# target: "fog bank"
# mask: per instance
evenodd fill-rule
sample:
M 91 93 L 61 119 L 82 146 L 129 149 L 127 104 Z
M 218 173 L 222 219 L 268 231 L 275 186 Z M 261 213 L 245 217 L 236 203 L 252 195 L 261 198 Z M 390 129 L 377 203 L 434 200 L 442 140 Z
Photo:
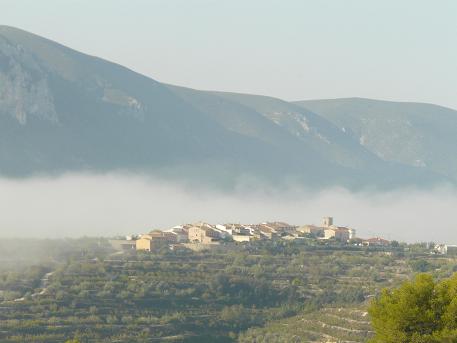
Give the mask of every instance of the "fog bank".
M 322 216 L 334 216 L 337 225 L 346 225 L 355 228 L 359 237 L 381 236 L 385 238 L 411 242 L 420 241 L 434 241 L 457 245 L 457 231 L 451 215 L 457 206 L 457 191 L 449 188 L 440 188 L 432 191 L 404 190 L 382 193 L 364 192 L 352 193 L 343 189 L 329 189 L 319 192 L 307 192 L 294 189 L 279 191 L 264 190 L 244 192 L 241 188 L 230 194 L 206 190 L 184 187 L 140 176 L 110 174 L 106 175 L 67 175 L 56 178 L 34 178 L 23 180 L 0 179 L 0 237 L 44 237 L 48 238 L 108 235 L 139 233 L 155 228 L 165 228 L 179 224 L 203 220 L 211 223 L 234 222 L 251 223 L 274 220 L 286 221 L 295 224 L 319 224 Z

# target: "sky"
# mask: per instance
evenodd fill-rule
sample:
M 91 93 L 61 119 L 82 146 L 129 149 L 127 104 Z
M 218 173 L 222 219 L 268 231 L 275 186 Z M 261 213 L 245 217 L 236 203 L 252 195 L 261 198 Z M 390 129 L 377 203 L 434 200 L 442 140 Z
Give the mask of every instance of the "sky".
M 364 97 L 400 101 L 413 101 L 433 103 L 457 109 L 457 1 L 453 0 L 343 0 L 115 0 L 0 0 L 0 24 L 14 26 L 49 38 L 80 51 L 119 63 L 162 82 L 202 89 L 241 92 L 268 95 L 290 100 L 348 97 Z

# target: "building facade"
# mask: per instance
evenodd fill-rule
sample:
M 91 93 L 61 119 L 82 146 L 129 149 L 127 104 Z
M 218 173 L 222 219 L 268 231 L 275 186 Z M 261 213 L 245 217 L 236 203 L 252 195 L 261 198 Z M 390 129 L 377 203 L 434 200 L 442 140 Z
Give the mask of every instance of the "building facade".
M 188 229 L 188 238 L 189 242 L 196 242 L 205 244 L 209 244 L 217 242 L 220 238 L 219 232 L 209 227 L 201 226 L 203 227 L 197 226 L 193 226 Z

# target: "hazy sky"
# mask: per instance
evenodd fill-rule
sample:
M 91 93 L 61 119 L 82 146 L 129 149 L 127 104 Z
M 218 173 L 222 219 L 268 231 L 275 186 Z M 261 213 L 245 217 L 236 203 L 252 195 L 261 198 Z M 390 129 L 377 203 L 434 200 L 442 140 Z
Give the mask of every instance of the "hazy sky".
M 163 82 L 203 89 L 212 89 L 272 95 L 290 100 L 355 96 L 399 100 L 429 102 L 457 108 L 457 0 L 312 0 L 84 0 L 0 0 L 0 23 L 15 26 L 50 38 L 81 51 L 120 63 Z
M 431 241 L 457 244 L 457 232 L 455 222 L 449 214 L 454 213 L 457 206 L 457 189 L 446 187 L 425 191 L 406 189 L 383 193 L 360 192 L 354 193 L 341 189 L 329 189 L 316 193 L 307 192 L 294 188 L 277 191 L 263 189 L 253 192 L 238 191 L 226 194 L 204 189 L 194 190 L 160 180 L 132 175 L 109 174 L 105 175 L 74 174 L 53 178 L 33 178 L 25 180 L 9 180 L 0 178 L 0 208 L 5 209 L 0 216 L 0 237 L 69 237 L 143 233 L 155 228 L 169 228 L 175 225 L 203 220 L 212 223 L 238 222 L 255 223 L 264 221 L 283 220 L 297 225 L 314 223 L 319 224 L 323 216 L 333 215 L 337 225 L 347 225 L 357 229 L 357 236 L 364 238 L 376 236 L 410 242 Z

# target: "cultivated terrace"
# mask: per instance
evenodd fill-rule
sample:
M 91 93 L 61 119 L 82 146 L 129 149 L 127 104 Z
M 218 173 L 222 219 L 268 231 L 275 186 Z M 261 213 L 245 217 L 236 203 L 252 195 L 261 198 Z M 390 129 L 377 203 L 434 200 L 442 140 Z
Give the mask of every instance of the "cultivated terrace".
M 431 254 L 427 244 L 399 244 L 393 247 L 365 246 L 353 246 L 336 242 L 320 244 L 314 240 L 262 240 L 237 244 L 229 243 L 227 249 L 197 251 L 187 250 L 170 250 L 168 246 L 151 251 L 115 251 L 104 237 L 60 240 L 0 240 L 0 342 L 64 342 L 71 339 L 81 342 L 365 342 L 372 334 L 366 309 L 369 302 L 382 288 L 395 286 L 419 272 L 427 271 L 439 278 L 451 275 L 457 268 L 457 260 L 451 256 Z

